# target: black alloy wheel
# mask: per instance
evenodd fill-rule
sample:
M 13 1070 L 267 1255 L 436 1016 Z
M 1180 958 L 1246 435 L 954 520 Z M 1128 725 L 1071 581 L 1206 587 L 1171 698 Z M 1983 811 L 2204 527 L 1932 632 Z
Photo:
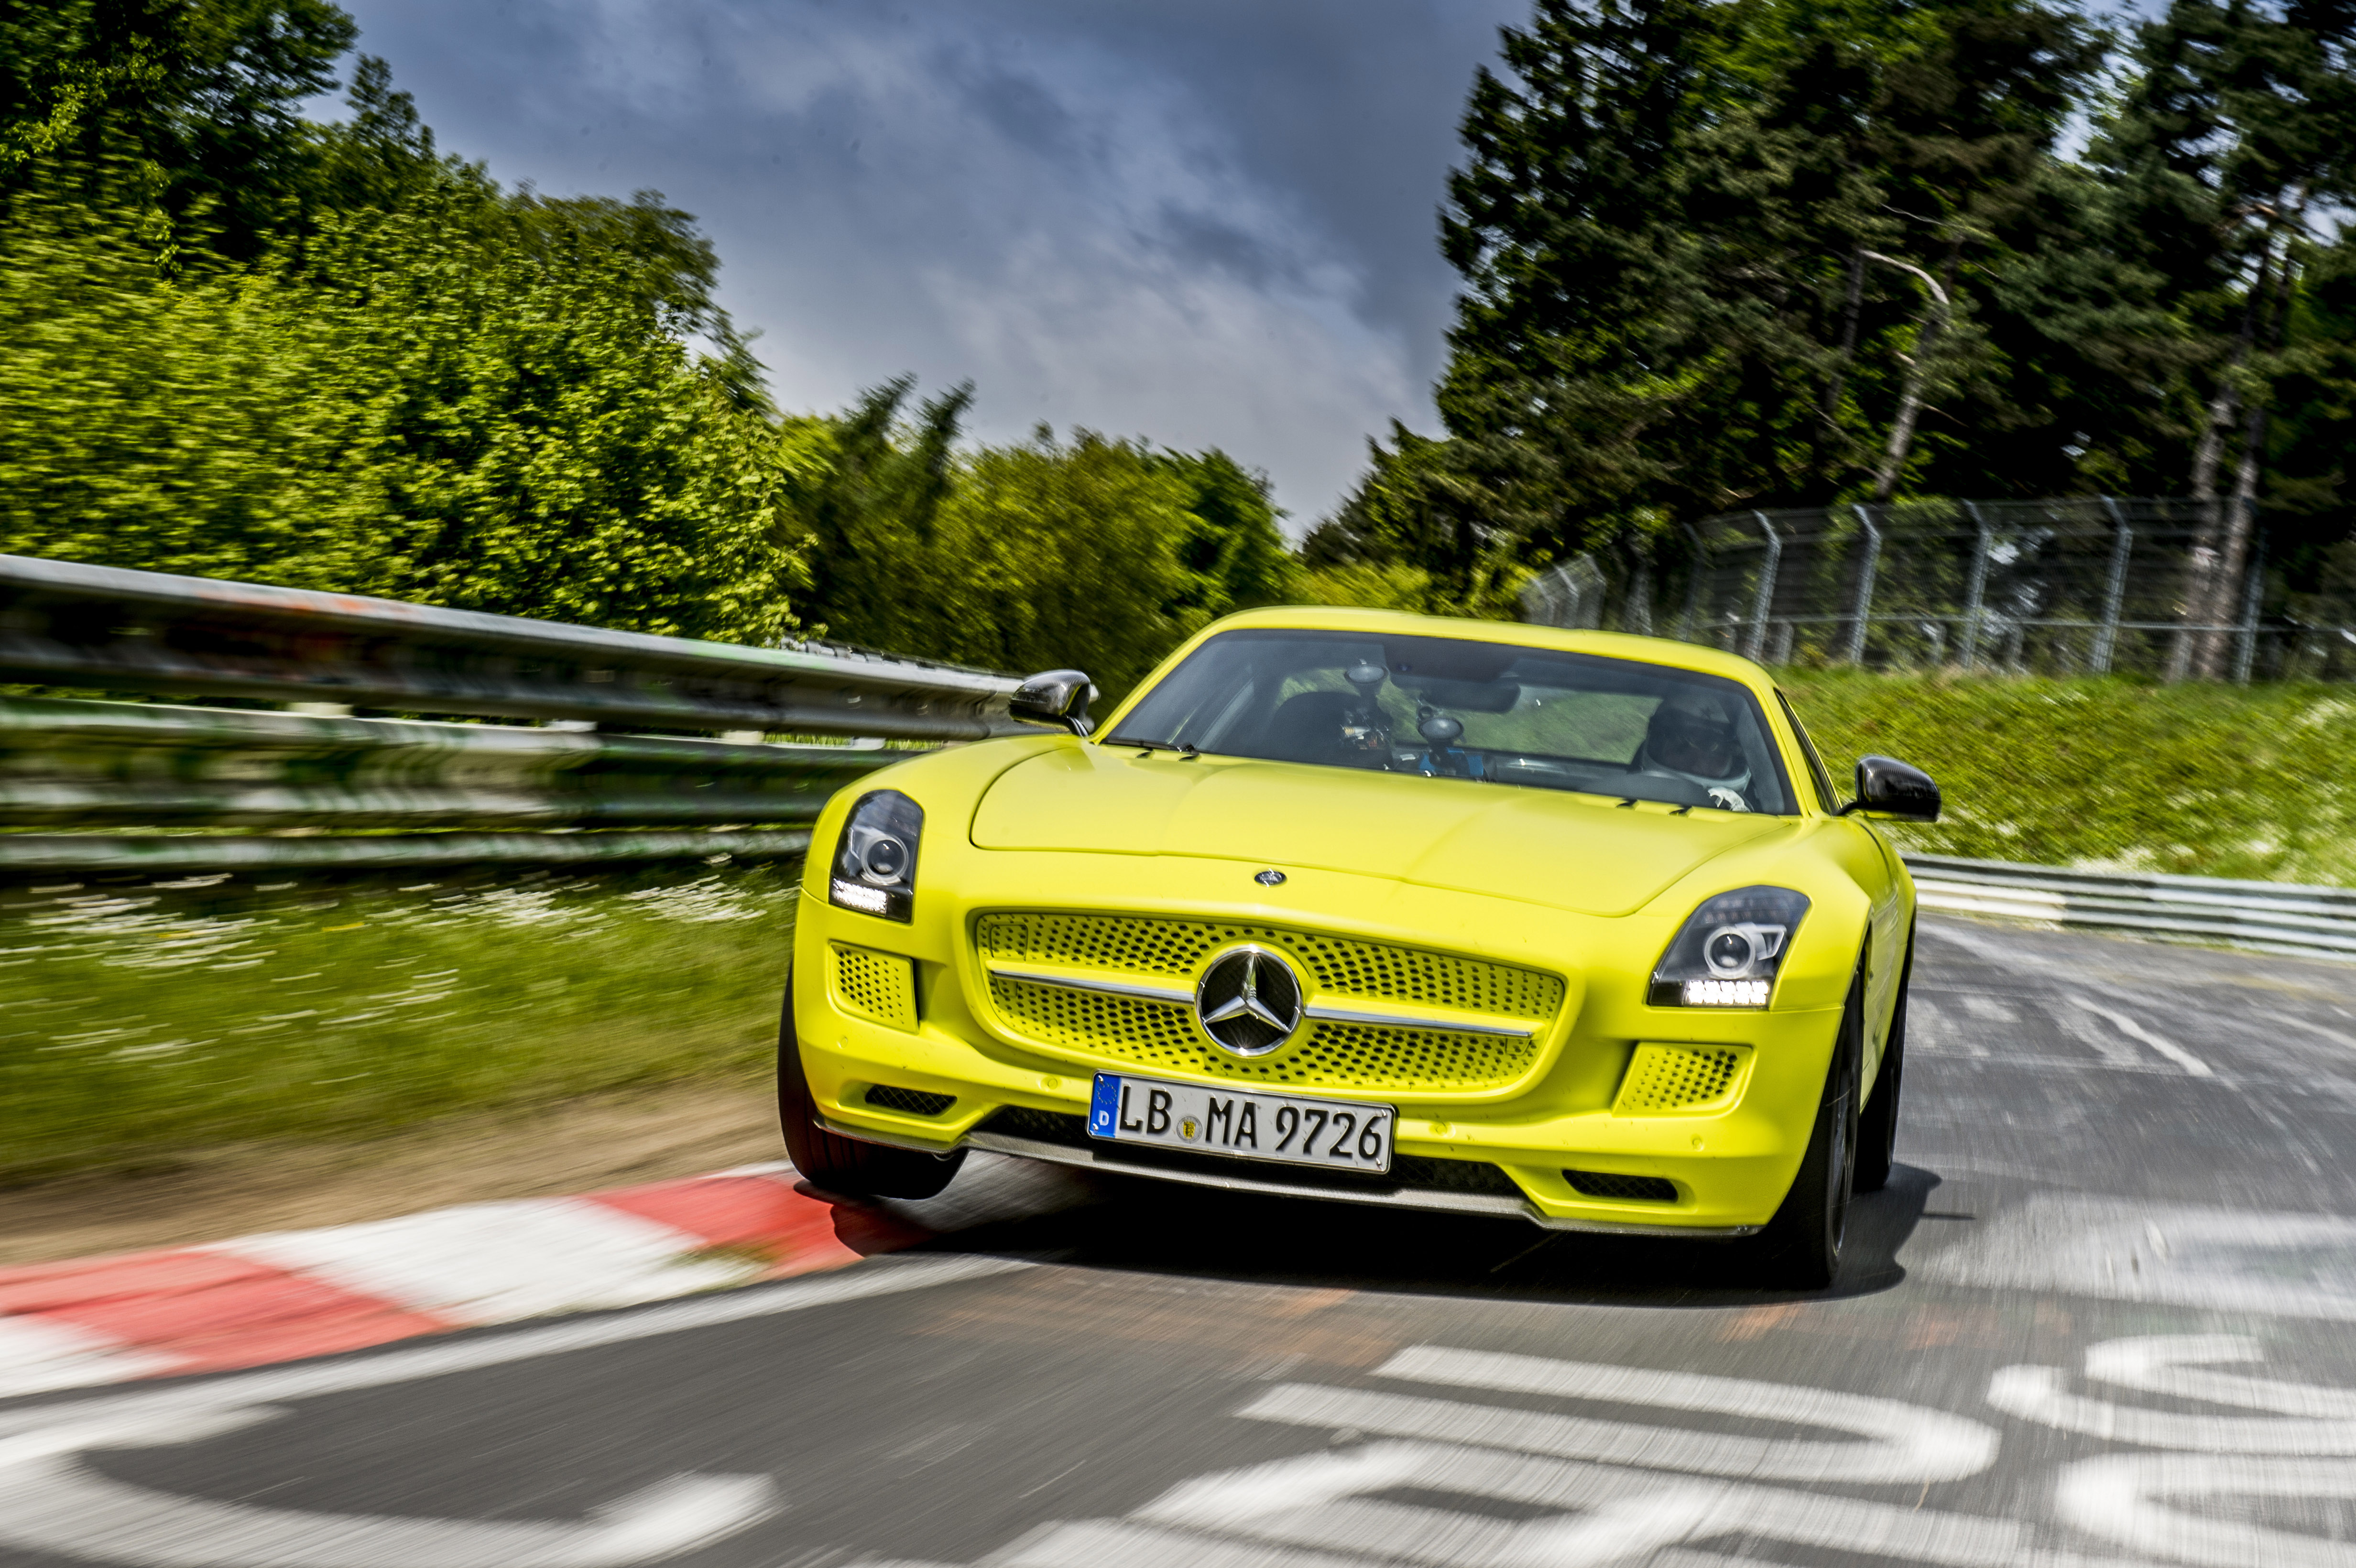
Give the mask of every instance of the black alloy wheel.
M 1864 976 L 1861 965 L 1849 988 L 1812 1136 L 1789 1193 L 1760 1238 L 1768 1271 L 1776 1283 L 1794 1289 L 1816 1290 L 1830 1286 L 1838 1271 L 1857 1173 L 1859 1116 L 1858 1094 L 1865 1019 Z
M 1911 928 L 1882 1058 L 1874 1079 L 1874 1085 L 1860 1115 L 1855 1189 L 1859 1192 L 1876 1192 L 1884 1189 L 1894 1168 L 1894 1148 L 1901 1102 L 1908 998 L 1914 946 L 1914 934 Z
M 801 1060 L 794 1018 L 794 993 L 790 978 L 784 997 L 777 1060 L 777 1089 L 781 1128 L 790 1161 L 804 1179 L 826 1192 L 847 1198 L 925 1199 L 944 1190 L 964 1162 L 965 1149 L 942 1156 L 848 1138 L 826 1129 L 820 1123 Z

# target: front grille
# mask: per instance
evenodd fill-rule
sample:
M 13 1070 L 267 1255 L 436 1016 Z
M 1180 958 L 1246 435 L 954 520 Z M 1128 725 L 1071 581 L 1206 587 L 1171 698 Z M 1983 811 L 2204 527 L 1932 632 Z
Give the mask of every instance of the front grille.
M 1661 1178 L 1565 1169 L 1563 1175 L 1572 1188 L 1585 1197 L 1612 1200 L 1664 1202 L 1675 1202 L 1677 1191 L 1672 1182 Z
M 1450 1008 L 1537 1022 L 1551 1019 L 1562 1003 L 1563 981 L 1544 972 L 1407 947 L 1270 926 L 1154 917 L 1001 911 L 977 922 L 976 942 L 986 960 L 1039 963 L 1180 980 L 1190 985 L 1210 953 L 1236 942 L 1260 942 L 1279 947 L 1303 966 L 1323 991 L 1365 999 Z
M 1196 1170 L 1246 1179 L 1347 1190 L 1387 1192 L 1408 1189 L 1483 1194 L 1519 1199 L 1522 1191 L 1500 1168 L 1486 1162 L 1395 1155 L 1391 1172 L 1387 1177 L 1367 1177 L 1271 1162 L 1241 1160 L 1132 1144 L 1111 1144 L 1087 1136 L 1085 1117 L 1018 1107 L 1004 1107 L 981 1123 L 981 1130 L 1069 1148 L 1108 1151 L 1108 1157 L 1124 1163 Z
M 1750 1050 L 1746 1047 L 1647 1044 L 1638 1045 L 1612 1108 L 1615 1115 L 1687 1113 L 1717 1108 L 1721 1101 L 1730 1100 Z
M 1009 1029 L 1041 1045 L 1157 1069 L 1275 1085 L 1387 1090 L 1395 1093 L 1478 1092 L 1513 1083 L 1535 1066 L 1547 1026 L 1561 1005 L 1565 987 L 1559 976 L 1476 960 L 1272 927 L 1117 916 L 998 913 L 978 922 L 975 940 L 985 965 L 1037 963 L 1190 986 L 1204 958 L 1230 942 L 1253 941 L 1278 948 L 1299 964 L 1323 997 L 1346 1002 L 1448 1007 L 1524 1021 L 1533 1029 L 1528 1037 L 1484 1036 L 1443 1029 L 1312 1021 L 1288 1045 L 1266 1057 L 1241 1059 L 1217 1049 L 1201 1035 L 1188 1004 L 1124 997 L 991 975 L 991 999 Z
M 896 1086 L 876 1084 L 868 1086 L 862 1097 L 866 1104 L 925 1117 L 936 1116 L 955 1104 L 954 1096 Z

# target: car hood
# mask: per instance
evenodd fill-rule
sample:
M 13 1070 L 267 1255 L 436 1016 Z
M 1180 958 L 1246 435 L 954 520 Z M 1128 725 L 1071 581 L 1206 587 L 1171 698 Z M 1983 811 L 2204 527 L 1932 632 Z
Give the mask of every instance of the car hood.
M 1678 816 L 1655 805 L 1631 808 L 1566 792 L 1241 759 L 1136 754 L 1079 744 L 1028 759 L 1000 776 L 980 801 L 971 827 L 972 842 L 982 849 L 1068 851 L 1230 859 L 1288 869 L 1314 869 L 1390 878 L 1424 886 L 1504 897 L 1601 916 L 1631 913 L 1706 859 L 1790 825 L 1779 818 L 1707 811 Z

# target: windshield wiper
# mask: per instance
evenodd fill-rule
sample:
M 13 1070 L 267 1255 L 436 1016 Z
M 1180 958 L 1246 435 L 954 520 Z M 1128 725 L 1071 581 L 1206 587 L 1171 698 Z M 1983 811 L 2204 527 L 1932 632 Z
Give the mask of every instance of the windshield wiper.
M 1141 755 L 1147 755 L 1157 750 L 1174 752 L 1189 761 L 1199 755 L 1199 750 L 1191 742 L 1180 742 L 1139 739 L 1125 739 L 1112 743 L 1123 747 L 1133 747 L 1139 749 Z

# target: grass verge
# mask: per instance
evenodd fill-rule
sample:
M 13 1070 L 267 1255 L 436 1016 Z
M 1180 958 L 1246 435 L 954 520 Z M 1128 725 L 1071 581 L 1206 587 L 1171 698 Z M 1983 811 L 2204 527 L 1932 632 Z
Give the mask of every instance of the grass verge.
M 2073 679 L 1786 670 L 1778 675 L 1840 783 L 1857 755 L 1890 754 L 1926 769 L 1942 785 L 1947 810 L 1940 825 L 1899 829 L 1904 847 L 1922 852 L 2079 867 L 2347 885 L 2356 884 L 2356 691 L 2321 685 L 2159 687 L 2126 678 Z
M 75 1170 L 153 1168 L 192 1147 L 269 1140 L 317 1140 L 372 1133 L 461 1110 L 555 1100 L 633 1085 L 697 1079 L 750 1081 L 767 1070 L 790 945 L 795 868 L 698 866 L 572 878 L 529 872 L 412 881 L 222 877 L 0 887 L 0 1180 L 23 1181 Z

